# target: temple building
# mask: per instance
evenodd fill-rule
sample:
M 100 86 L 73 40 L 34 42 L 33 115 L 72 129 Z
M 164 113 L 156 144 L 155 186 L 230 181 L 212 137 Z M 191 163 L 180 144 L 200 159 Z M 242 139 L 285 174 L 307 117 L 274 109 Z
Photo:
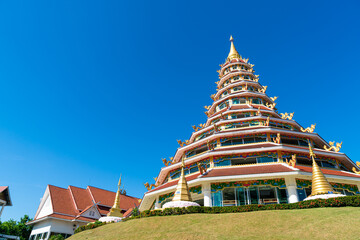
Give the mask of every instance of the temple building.
M 12 206 L 12 203 L 10 197 L 9 187 L 7 186 L 0 186 L 0 219 L 5 206 Z
M 95 221 L 109 214 L 115 201 L 123 217 L 129 215 L 132 209 L 138 206 L 141 200 L 137 198 L 126 195 L 126 191 L 121 194 L 117 194 L 114 192 L 90 186 L 85 189 L 77 187 L 71 186 L 64 188 L 48 185 L 42 198 L 40 204 L 33 220 L 27 223 L 28 225 L 32 225 L 33 227 L 30 237 L 30 240 L 44 239 L 45 240 L 49 238 L 53 235 L 61 234 L 66 238 L 72 235 L 78 226 L 82 226 Z
M 177 140 L 180 146 L 171 160 L 163 159 L 165 165 L 161 170 L 154 184 L 145 183 L 148 190 L 144 195 L 139 210 L 145 210 L 162 208 L 164 204 L 172 200 L 181 172 L 181 162 L 183 157 L 185 162 L 184 172 L 192 200 L 204 206 L 235 206 L 251 204 L 293 203 L 303 200 L 311 195 L 312 177 L 312 159 L 309 153 L 309 143 L 315 156 L 314 160 L 319 167 L 333 189 L 340 194 L 349 195 L 359 194 L 360 182 L 359 167 L 345 154 L 340 151 L 342 143 L 327 142 L 315 132 L 315 123 L 306 129 L 294 120 L 294 113 L 278 113 L 276 106 L 276 97 L 269 97 L 266 93 L 267 87 L 260 84 L 259 75 L 255 75 L 253 65 L 239 54 L 234 45 L 234 41 L 231 36 L 230 52 L 219 72 L 219 79 L 216 83 L 217 87 L 215 94 L 211 95 L 213 102 L 210 106 L 205 106 L 207 118 L 206 122 L 197 126 L 193 126 L 194 131 L 189 139 L 185 141 Z

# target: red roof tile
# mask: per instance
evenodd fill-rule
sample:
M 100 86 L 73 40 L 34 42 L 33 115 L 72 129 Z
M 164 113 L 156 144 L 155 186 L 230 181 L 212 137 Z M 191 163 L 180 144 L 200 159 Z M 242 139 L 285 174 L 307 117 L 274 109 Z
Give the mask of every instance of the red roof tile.
M 109 206 L 109 207 L 113 206 L 116 193 L 102 189 L 90 186 L 89 185 L 87 189 L 88 189 L 93 197 L 95 202 L 100 204 L 101 205 Z M 126 210 L 132 207 L 139 205 L 139 201 L 140 199 L 133 197 L 125 195 L 120 195 L 119 200 L 120 204 L 120 208 Z
M 321 168 L 321 172 L 322 170 L 323 174 L 330 175 L 344 176 L 349 177 L 353 177 L 360 178 L 360 175 L 358 175 L 354 173 L 338 170 L 334 170 Z M 311 167 L 296 165 L 295 168 L 297 168 L 301 170 L 302 171 L 311 173 L 312 171 L 312 167 Z
M 87 207 L 93 204 L 90 194 L 87 189 L 80 188 L 72 186 L 69 186 L 68 188 L 72 194 L 72 196 L 75 202 L 75 204 L 78 210 L 81 211 L 85 209 Z
M 50 185 L 49 184 L 49 188 L 52 206 L 55 213 L 61 213 L 71 215 L 77 215 L 78 211 L 75 207 L 75 205 L 73 199 L 72 199 L 70 191 L 67 189 L 62 188 Z
M 155 191 L 166 188 L 172 186 L 176 185 L 177 184 L 179 180 L 173 180 L 175 181 L 168 182 L 149 191 L 147 193 Z M 200 173 L 196 173 L 196 174 L 188 176 L 185 177 L 187 181 L 190 181 L 197 178 L 199 175 L 200 177 Z
M 256 174 L 273 173 L 286 172 L 290 172 L 295 171 L 292 169 L 282 164 L 271 164 L 267 165 L 245 166 L 238 167 L 220 168 L 215 168 L 210 171 L 205 175 L 204 174 L 201 178 L 215 177 L 224 176 L 245 175 L 250 174 Z
M 96 203 L 100 203 L 97 207 L 99 211 L 102 216 L 106 215 L 109 211 L 114 202 L 115 197 L 117 193 L 97 188 L 88 186 L 87 189 L 77 188 L 79 187 L 70 186 L 66 189 L 50 185 L 48 187 L 49 189 L 52 206 L 54 213 L 43 217 L 55 217 L 72 220 L 76 218 L 77 219 L 87 221 L 94 221 L 94 219 L 81 216 L 78 215 L 91 207 Z M 139 205 L 140 199 L 133 197 L 125 195 L 120 195 L 120 208 L 122 208 L 124 212 L 129 209 Z

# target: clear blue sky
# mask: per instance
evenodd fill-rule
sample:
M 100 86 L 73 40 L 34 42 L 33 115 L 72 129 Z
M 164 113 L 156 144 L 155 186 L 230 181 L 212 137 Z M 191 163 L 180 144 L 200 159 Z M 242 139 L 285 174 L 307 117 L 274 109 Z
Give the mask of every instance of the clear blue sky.
M 360 22 L 358 1 L 183 1 L 48 1 L 9 1 L 0 1 L 0 185 L 9 185 L 13 204 L 4 210 L 2 220 L 18 219 L 25 214 L 34 215 L 47 184 L 65 187 L 72 185 L 83 187 L 90 185 L 115 191 L 119 174 L 123 173 L 123 182 L 129 195 L 142 197 L 145 189 L 142 183 L 153 180 L 163 165 L 161 158 L 173 156 L 178 146 L 176 139 L 187 140 L 192 132 L 191 125 L 205 122 L 204 106 L 212 103 L 209 96 L 215 92 L 219 64 L 223 63 L 229 51 L 229 35 L 233 34 L 238 51 L 253 64 L 262 84 L 269 86 L 267 94 L 280 97 L 277 101 L 279 112 L 295 112 L 295 120 L 305 127 L 317 122 L 316 131 L 326 140 L 344 141 L 342 150 L 354 161 L 360 160 L 358 148 L 358 111 L 360 81 Z

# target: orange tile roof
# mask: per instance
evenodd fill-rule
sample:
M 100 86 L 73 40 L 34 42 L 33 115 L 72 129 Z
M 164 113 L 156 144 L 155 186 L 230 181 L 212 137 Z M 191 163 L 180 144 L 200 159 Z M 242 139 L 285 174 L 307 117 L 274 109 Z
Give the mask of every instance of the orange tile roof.
M 51 185 L 48 185 L 52 205 L 53 213 L 43 217 L 34 220 L 41 219 L 47 217 L 55 217 L 64 219 L 73 220 L 94 221 L 94 219 L 82 216 L 80 215 L 95 204 L 98 203 L 97 207 L 99 211 L 102 216 L 106 215 L 109 211 L 114 202 L 115 197 L 117 193 L 94 187 L 89 186 L 85 189 L 72 186 L 69 186 L 68 189 L 63 188 Z M 124 212 L 133 207 L 139 205 L 140 199 L 133 197 L 125 195 L 120 195 L 120 208 L 122 208 Z
M 334 170 L 321 168 L 322 173 L 328 175 L 333 175 L 342 176 L 351 177 L 360 178 L 360 175 L 358 175 L 354 173 L 344 171 L 340 170 Z M 312 171 L 312 167 L 311 167 L 296 165 L 295 168 L 300 169 L 302 171 L 311 173 Z
M 296 171 L 282 164 L 268 164 L 270 165 L 242 166 L 237 167 L 221 168 L 215 168 L 210 171 L 205 175 L 201 176 L 201 178 L 216 177 L 223 176 L 242 175 L 255 174 L 274 173 L 285 172 L 289 172 Z
M 179 179 L 177 180 L 173 180 L 175 181 L 168 182 L 149 191 L 147 193 L 155 191 L 166 188 L 172 186 L 176 185 L 178 183 Z M 185 177 L 187 181 L 191 181 L 191 180 L 195 179 L 200 176 L 200 173 L 198 173 L 188 176 Z

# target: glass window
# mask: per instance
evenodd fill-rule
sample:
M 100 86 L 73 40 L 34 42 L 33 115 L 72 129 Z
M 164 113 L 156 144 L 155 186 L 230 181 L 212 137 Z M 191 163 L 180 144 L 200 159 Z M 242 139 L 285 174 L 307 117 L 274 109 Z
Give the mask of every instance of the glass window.
M 240 104 L 240 100 L 237 98 L 236 98 L 232 100 L 233 104 Z
M 35 239 L 35 235 L 31 235 L 29 239 L 30 240 L 34 240 Z
M 212 202 L 213 206 L 222 206 L 222 191 L 217 191 L 219 192 L 212 193 Z
M 246 189 L 244 188 L 238 188 L 236 189 L 237 205 L 246 205 L 247 203 L 247 198 Z
M 235 188 L 225 188 L 223 191 L 223 206 L 234 206 L 236 205 L 235 192 Z
M 282 189 L 276 188 L 279 202 L 280 204 L 287 203 L 288 203 L 287 189 L 286 191 L 286 189 Z
M 258 194 L 258 189 L 255 187 L 250 187 L 252 188 L 248 188 L 249 194 L 250 205 L 251 204 L 258 204 L 258 199 L 259 201 Z
M 256 98 L 253 98 L 252 101 L 252 103 L 256 104 L 260 104 L 261 103 L 260 99 Z
M 277 162 L 277 159 L 275 158 L 270 157 L 266 156 L 264 157 L 258 157 L 257 159 L 257 163 L 266 163 L 273 162 Z
M 47 239 L 48 232 L 45 232 L 43 236 L 43 239 Z
M 306 193 L 304 189 L 297 189 L 297 190 L 299 201 L 303 201 L 307 196 L 306 197 Z
M 322 167 L 332 168 L 336 168 L 336 166 L 331 163 L 327 161 L 321 161 L 322 163 Z
M 275 188 L 267 187 L 259 187 L 259 193 L 260 195 L 261 203 L 266 204 L 272 204 L 277 203 L 277 199 L 275 191 Z
M 216 163 L 214 163 L 215 168 L 216 167 L 223 166 L 227 166 L 231 165 L 231 161 L 229 160 L 223 160 L 221 161 L 220 161 Z

